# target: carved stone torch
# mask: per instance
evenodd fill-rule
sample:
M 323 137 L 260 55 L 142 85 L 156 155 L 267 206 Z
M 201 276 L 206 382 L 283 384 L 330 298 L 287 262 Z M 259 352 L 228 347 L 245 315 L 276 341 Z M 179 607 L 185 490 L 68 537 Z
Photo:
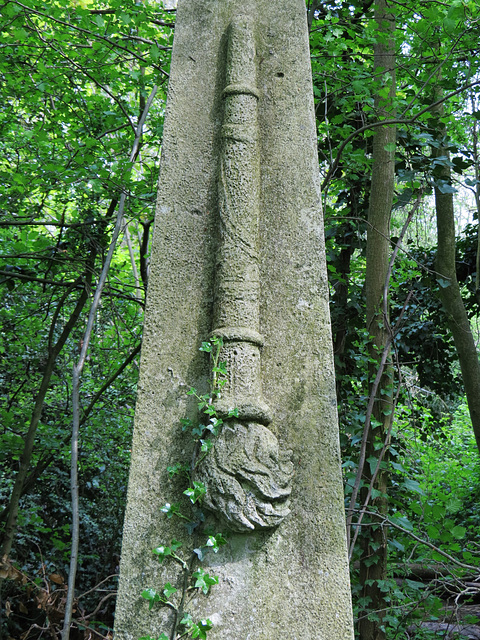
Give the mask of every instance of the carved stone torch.
M 287 515 L 293 469 L 289 451 L 281 452 L 276 436 L 267 427 L 272 421 L 271 412 L 262 395 L 260 349 L 264 345 L 260 330 L 259 300 L 260 290 L 259 266 L 260 158 L 258 138 L 257 105 L 259 95 L 256 85 L 256 58 L 253 28 L 249 16 L 239 16 L 232 21 L 229 27 L 226 69 L 226 85 L 223 92 L 224 112 L 218 182 L 219 226 L 212 335 L 223 338 L 221 358 L 227 365 L 227 380 L 216 406 L 219 414 L 225 421 L 221 432 L 208 456 L 199 466 L 197 476 L 208 487 L 204 505 L 218 515 L 232 530 L 241 532 L 274 527 Z M 238 418 L 228 418 L 228 412 L 234 408 L 238 409 Z

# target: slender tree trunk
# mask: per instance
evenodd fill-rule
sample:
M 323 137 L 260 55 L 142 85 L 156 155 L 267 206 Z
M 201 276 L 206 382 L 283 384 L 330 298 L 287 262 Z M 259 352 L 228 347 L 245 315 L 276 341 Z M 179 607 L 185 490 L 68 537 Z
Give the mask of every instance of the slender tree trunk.
M 477 118 L 473 117 L 472 122 L 471 135 L 472 133 L 472 151 L 474 164 L 475 180 L 476 182 L 474 190 L 477 218 L 479 222 L 477 229 L 477 241 L 476 264 L 475 289 L 475 295 L 478 303 L 480 304 L 480 159 L 478 139 L 478 125 Z M 476 95 L 472 92 L 470 97 L 472 114 L 477 111 Z
M 480 367 L 477 349 L 463 301 L 459 284 L 456 275 L 456 247 L 454 205 L 453 194 L 449 188 L 451 180 L 450 155 L 448 149 L 445 130 L 441 129 L 438 134 L 439 145 L 432 148 L 432 158 L 444 158 L 439 177 L 436 181 L 434 190 L 437 221 L 437 252 L 435 264 L 439 286 L 439 296 L 447 313 L 449 326 L 452 333 L 460 365 L 471 421 L 477 445 L 480 452 Z M 443 114 L 443 106 L 439 105 L 436 110 L 439 115 Z M 441 97 L 441 88 L 438 95 Z
M 71 456 L 71 485 L 72 507 L 72 540 L 68 587 L 62 634 L 62 640 L 69 640 L 75 594 L 75 586 L 78 558 L 80 532 L 78 480 L 78 447 L 80 420 L 80 382 L 92 334 L 96 314 L 107 278 L 124 217 L 126 195 L 124 191 L 120 196 L 118 213 L 109 248 L 97 285 L 90 309 L 78 362 L 73 368 L 72 395 L 73 418 L 72 423 Z M 129 160 L 133 163 L 138 154 L 142 137 L 144 124 L 157 90 L 156 84 L 152 90 L 140 116 L 135 133 L 135 137 Z
M 388 308 L 384 301 L 384 289 L 386 285 L 390 250 L 390 221 L 394 190 L 394 153 L 396 130 L 393 125 L 377 128 L 373 141 L 373 161 L 367 237 L 366 262 L 366 316 L 367 328 L 371 336 L 371 357 L 376 360 L 371 372 L 372 378 L 376 375 L 381 357 L 389 338 Z M 362 586 L 362 596 L 369 601 L 368 610 L 377 610 L 376 615 L 369 619 L 365 610 L 359 621 L 360 640 L 384 640 L 383 620 L 386 606 L 384 595 L 377 581 L 386 579 L 387 553 L 387 540 L 386 529 L 382 526 L 368 527 L 368 534 L 362 537 L 362 554 L 360 562 L 360 582 Z M 378 33 L 374 54 L 374 66 L 376 71 L 384 75 L 375 101 L 379 119 L 393 118 L 394 114 L 393 102 L 395 95 L 395 52 L 393 39 L 394 17 L 388 13 L 386 0 L 375 0 L 375 11 Z M 382 442 L 389 431 L 392 414 L 392 387 L 393 369 L 389 359 L 385 366 L 376 395 L 372 413 L 372 426 L 367 441 L 366 458 L 375 457 L 378 453 L 377 442 Z M 377 476 L 374 487 L 382 495 L 374 499 L 373 504 L 380 513 L 387 513 L 388 505 L 386 496 L 388 480 L 386 471 L 381 468 Z M 364 470 L 364 482 L 367 487 L 372 479 L 372 467 L 367 463 Z M 362 503 L 366 498 L 366 489 L 361 492 Z M 384 94 L 388 86 L 388 95 Z
M 345 374 L 345 345 L 347 337 L 348 319 L 348 312 L 347 308 L 348 300 L 350 268 L 351 258 L 353 254 L 353 243 L 351 242 L 352 232 L 345 245 L 341 249 L 338 260 L 338 281 L 334 283 L 334 292 L 332 296 L 333 307 L 337 310 L 335 320 L 332 324 L 332 329 L 336 377 L 336 383 L 337 401 L 341 402 L 341 393 L 342 379 Z M 351 228 L 349 224 L 347 228 Z

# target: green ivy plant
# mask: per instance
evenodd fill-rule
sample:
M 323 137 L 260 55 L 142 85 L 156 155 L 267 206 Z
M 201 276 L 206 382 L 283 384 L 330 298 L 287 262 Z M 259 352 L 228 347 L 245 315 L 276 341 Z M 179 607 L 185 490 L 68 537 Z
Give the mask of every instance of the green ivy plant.
M 154 549 L 153 553 L 160 563 L 173 562 L 181 567 L 182 574 L 179 588 L 174 587 L 170 582 L 165 583 L 162 589 L 158 590 L 151 588 L 145 589 L 141 595 L 147 601 L 150 610 L 156 605 L 167 607 L 174 612 L 174 621 L 170 636 L 162 632 L 157 640 L 176 640 L 180 638 L 188 638 L 205 640 L 214 623 L 208 618 L 195 621 L 187 609 L 189 594 L 201 592 L 207 596 L 212 586 L 218 584 L 218 576 L 210 574 L 200 566 L 208 552 L 217 553 L 221 546 L 227 543 L 226 535 L 222 533 L 215 533 L 204 530 L 204 544 L 186 552 L 179 541 L 173 539 L 169 546 L 163 545 Z M 191 388 L 186 394 L 196 398 L 201 420 L 197 423 L 188 418 L 181 419 L 182 430 L 190 433 L 194 446 L 190 463 L 178 462 L 166 468 L 169 476 L 184 475 L 188 478 L 189 486 L 182 492 L 190 500 L 191 514 L 182 513 L 180 503 L 166 503 L 160 508 L 167 518 L 177 517 L 183 520 L 188 532 L 192 535 L 205 520 L 201 505 L 207 490 L 203 482 L 195 480 L 195 473 L 199 464 L 208 454 L 213 447 L 224 422 L 218 415 L 215 404 L 226 381 L 226 363 L 220 361 L 220 354 L 223 343 L 221 338 L 215 336 L 209 341 L 203 342 L 199 350 L 210 354 L 212 361 L 212 374 L 209 393 L 201 395 L 195 388 Z M 228 417 L 238 417 L 238 410 L 234 409 L 229 412 Z M 144 636 L 139 640 L 156 640 L 150 636 Z

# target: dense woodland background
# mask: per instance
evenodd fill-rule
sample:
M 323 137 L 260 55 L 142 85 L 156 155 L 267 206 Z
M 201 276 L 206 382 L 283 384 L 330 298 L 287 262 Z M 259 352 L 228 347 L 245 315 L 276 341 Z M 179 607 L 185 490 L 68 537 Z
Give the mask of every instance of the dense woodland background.
M 307 3 L 323 195 L 345 491 L 357 638 L 366 640 L 480 637 L 480 484 L 479 249 L 480 175 L 478 130 L 480 118 L 480 2 L 476 0 L 358 0 Z M 0 415 L 1 635 L 16 639 L 60 637 L 70 592 L 73 609 L 71 633 L 76 638 L 110 638 L 112 628 L 151 237 L 175 11 L 161 10 L 158 0 L 22 0 L 0 1 L 0 330 Z

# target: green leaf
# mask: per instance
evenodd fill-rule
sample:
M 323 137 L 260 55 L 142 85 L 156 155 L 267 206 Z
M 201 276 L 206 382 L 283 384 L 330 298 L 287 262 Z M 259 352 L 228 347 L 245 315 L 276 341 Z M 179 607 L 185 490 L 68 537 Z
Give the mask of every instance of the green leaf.
M 185 613 L 180 623 L 183 625 L 185 625 L 188 627 L 192 625 L 193 624 L 193 620 L 191 614 L 189 613 Z
M 413 526 L 411 522 L 404 516 L 397 515 L 393 515 L 389 518 L 393 523 L 397 524 L 408 531 L 412 531 L 413 530 Z
M 175 464 L 167 467 L 167 471 L 170 477 L 171 478 L 172 478 L 176 475 L 185 471 L 186 469 L 185 465 L 181 463 L 177 463 Z
M 210 419 L 210 423 L 205 427 L 216 436 L 219 434 L 221 426 L 223 425 L 223 420 L 219 419 L 215 417 L 211 417 Z
M 199 561 L 203 561 L 205 554 L 204 548 L 200 547 L 201 548 L 196 548 L 193 550 L 194 552 L 197 556 L 199 560 Z
M 394 547 L 400 551 L 404 553 L 405 549 L 404 545 L 394 538 L 388 540 L 389 545 L 393 546 Z
M 451 496 L 448 500 L 446 504 L 446 509 L 447 509 L 449 513 L 454 514 L 461 510 L 462 509 L 463 503 L 459 498 L 455 496 Z
M 207 631 L 211 630 L 213 626 L 212 620 L 208 619 L 202 619 L 195 625 L 191 628 L 192 638 L 197 638 L 197 637 L 201 640 L 206 640 L 207 636 Z
M 440 532 L 438 528 L 430 524 L 427 528 L 427 533 L 430 538 L 434 539 L 438 539 L 440 536 Z
M 425 495 L 424 491 L 423 491 L 418 482 L 412 479 L 408 478 L 407 478 L 403 481 L 403 485 L 407 490 L 415 492 L 420 494 L 421 495 Z
M 188 496 L 193 505 L 198 501 L 201 500 L 206 493 L 206 488 L 203 482 L 195 481 L 193 483 L 193 488 L 189 487 L 183 493 Z
M 179 513 L 180 508 L 180 504 L 178 503 L 173 504 L 167 503 L 161 507 L 160 511 L 166 514 L 168 518 L 172 518 L 174 515 L 178 515 Z
M 201 447 L 201 452 L 206 453 L 208 453 L 213 446 L 213 442 L 211 440 L 207 439 L 202 439 L 201 441 L 200 439 Z
M 228 543 L 227 542 L 227 541 L 223 535 L 223 534 L 219 533 L 214 536 L 209 536 L 207 540 L 206 545 L 207 547 L 211 547 L 215 554 L 216 553 L 217 553 L 220 547 Z
M 153 589 L 147 589 L 142 592 L 141 596 L 149 602 L 149 610 L 151 610 L 156 602 L 158 602 L 162 600 L 160 595 Z
M 222 375 L 227 375 L 226 362 L 220 362 L 218 365 L 218 366 L 213 367 L 212 370 L 213 372 L 218 373 Z
M 160 51 L 157 45 L 153 44 L 150 49 L 150 55 L 154 61 L 157 61 L 158 60 L 160 55 Z
M 455 539 L 459 540 L 464 538 L 467 530 L 464 526 L 458 525 L 451 530 L 451 532 Z
M 173 594 L 177 592 L 176 588 L 172 586 L 170 582 L 167 582 L 164 587 L 163 593 L 167 599 L 168 600 Z
M 457 189 L 447 182 L 448 181 L 442 180 L 436 180 L 435 185 L 442 194 L 453 194 L 457 193 Z
M 205 595 L 210 591 L 211 586 L 218 584 L 218 576 L 211 576 L 202 568 L 200 568 L 191 575 L 195 580 L 194 587 L 202 590 Z
M 180 421 L 182 425 L 182 430 L 186 430 L 188 428 L 192 427 L 193 423 L 191 419 L 187 418 L 181 418 Z
M 171 556 L 172 552 L 171 548 L 167 546 L 160 546 L 153 550 L 153 554 L 157 556 L 160 562 L 162 562 L 166 557 Z
M 192 428 L 191 433 L 194 437 L 200 437 L 202 436 L 204 432 L 206 427 L 203 425 L 200 424 Z
M 175 552 L 182 546 L 182 542 L 173 539 L 171 543 L 171 548 L 173 552 Z

